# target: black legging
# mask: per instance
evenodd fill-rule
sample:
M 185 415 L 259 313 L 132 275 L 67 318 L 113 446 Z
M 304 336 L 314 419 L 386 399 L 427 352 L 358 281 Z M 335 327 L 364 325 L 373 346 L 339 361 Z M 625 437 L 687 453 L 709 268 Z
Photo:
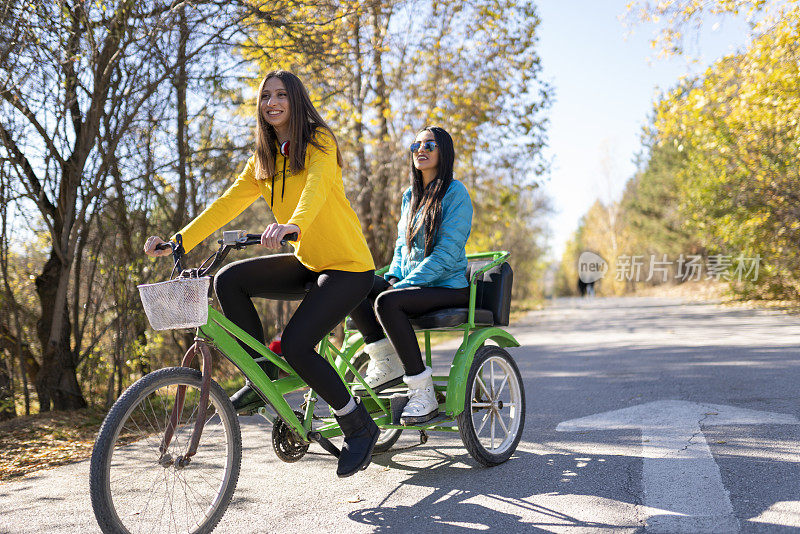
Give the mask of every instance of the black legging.
M 425 370 L 420 349 L 409 317 L 420 315 L 437 309 L 467 306 L 469 298 L 469 288 L 456 289 L 436 287 L 412 287 L 395 289 L 380 276 L 374 276 L 372 288 L 366 298 L 350 313 L 366 343 L 373 343 L 387 336 L 400 358 L 408 376 L 417 375 Z
M 293 369 L 334 409 L 342 409 L 352 397 L 332 366 L 314 350 L 316 344 L 333 330 L 368 293 L 375 271 L 355 272 L 327 270 L 318 273 L 304 267 L 293 254 L 281 254 L 238 261 L 228 265 L 215 276 L 215 290 L 225 316 L 259 341 L 264 342 L 263 328 L 251 298 L 258 297 L 279 300 L 302 300 L 283 332 L 281 338 L 282 355 Z M 259 354 L 242 344 L 252 357 L 257 358 Z M 274 374 L 274 368 L 267 373 Z

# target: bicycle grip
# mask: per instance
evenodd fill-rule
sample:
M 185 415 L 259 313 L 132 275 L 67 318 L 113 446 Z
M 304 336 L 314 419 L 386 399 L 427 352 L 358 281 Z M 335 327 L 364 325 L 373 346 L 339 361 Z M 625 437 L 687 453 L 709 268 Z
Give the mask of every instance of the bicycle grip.
M 298 233 L 296 232 L 291 232 L 293 233 L 286 234 L 282 240 L 280 242 L 282 246 L 286 245 L 288 241 L 291 241 L 296 242 L 298 238 Z
M 171 249 L 172 247 L 172 243 L 168 242 L 163 242 L 165 243 L 160 243 L 155 246 L 155 250 L 160 250 Z
M 246 234 L 246 240 L 240 243 L 246 246 L 251 245 L 260 244 L 261 234 Z M 286 245 L 288 241 L 297 241 L 299 235 L 295 232 L 285 235 L 281 241 L 281 245 Z

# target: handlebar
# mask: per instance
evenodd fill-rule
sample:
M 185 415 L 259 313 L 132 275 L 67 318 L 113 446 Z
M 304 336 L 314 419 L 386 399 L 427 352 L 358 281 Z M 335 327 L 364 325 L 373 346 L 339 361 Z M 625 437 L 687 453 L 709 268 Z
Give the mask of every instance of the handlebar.
M 167 242 L 156 245 L 155 250 L 172 249 L 172 255 L 175 263 L 172 274 L 176 272 L 182 276 L 200 277 L 205 276 L 217 268 L 224 260 L 231 249 L 240 249 L 261 243 L 261 234 L 248 234 L 239 230 L 223 232 L 223 238 L 218 241 L 220 248 L 202 263 L 200 268 L 184 271 L 182 267 L 182 259 L 185 252 L 182 245 L 182 235 L 177 233 L 175 242 Z M 284 236 L 280 243 L 284 246 L 290 241 L 298 241 L 298 235 L 295 231 Z M 209 260 L 213 260 L 210 265 L 206 266 Z
M 219 244 L 225 244 L 232 245 L 236 248 L 240 248 L 248 246 L 260 244 L 261 240 L 261 234 L 242 234 L 236 239 L 235 243 L 226 242 L 224 238 L 218 241 Z M 295 232 L 286 234 L 280 243 L 283 247 L 289 242 L 296 242 L 298 238 L 298 234 Z

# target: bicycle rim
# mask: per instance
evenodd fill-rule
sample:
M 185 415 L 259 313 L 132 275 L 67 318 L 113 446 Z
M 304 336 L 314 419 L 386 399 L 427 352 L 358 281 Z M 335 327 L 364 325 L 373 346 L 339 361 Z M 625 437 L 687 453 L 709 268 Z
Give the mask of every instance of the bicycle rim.
M 522 402 L 521 384 L 515 370 L 505 358 L 500 356 L 490 356 L 481 365 L 474 377 L 471 388 L 470 415 L 475 437 L 482 448 L 490 454 L 499 455 L 505 454 L 510 448 L 515 447 L 522 422 Z

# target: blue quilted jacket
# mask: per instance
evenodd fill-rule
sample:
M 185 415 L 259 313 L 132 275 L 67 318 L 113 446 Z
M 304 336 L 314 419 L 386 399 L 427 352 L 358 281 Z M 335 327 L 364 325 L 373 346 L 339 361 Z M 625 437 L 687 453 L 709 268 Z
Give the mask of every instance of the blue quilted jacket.
M 385 278 L 397 277 L 399 281 L 394 284 L 394 289 L 413 286 L 430 287 L 463 288 L 468 286 L 466 275 L 467 260 L 465 250 L 465 246 L 471 231 L 473 209 L 467 188 L 459 181 L 453 179 L 442 201 L 442 221 L 435 240 L 433 250 L 428 257 L 424 257 L 424 229 L 420 230 L 414 238 L 410 251 L 406 244 L 406 222 L 410 212 L 411 190 L 410 186 L 403 194 L 400 220 L 398 224 L 398 236 L 396 241 L 393 259 Z M 417 212 L 415 219 L 421 215 Z

